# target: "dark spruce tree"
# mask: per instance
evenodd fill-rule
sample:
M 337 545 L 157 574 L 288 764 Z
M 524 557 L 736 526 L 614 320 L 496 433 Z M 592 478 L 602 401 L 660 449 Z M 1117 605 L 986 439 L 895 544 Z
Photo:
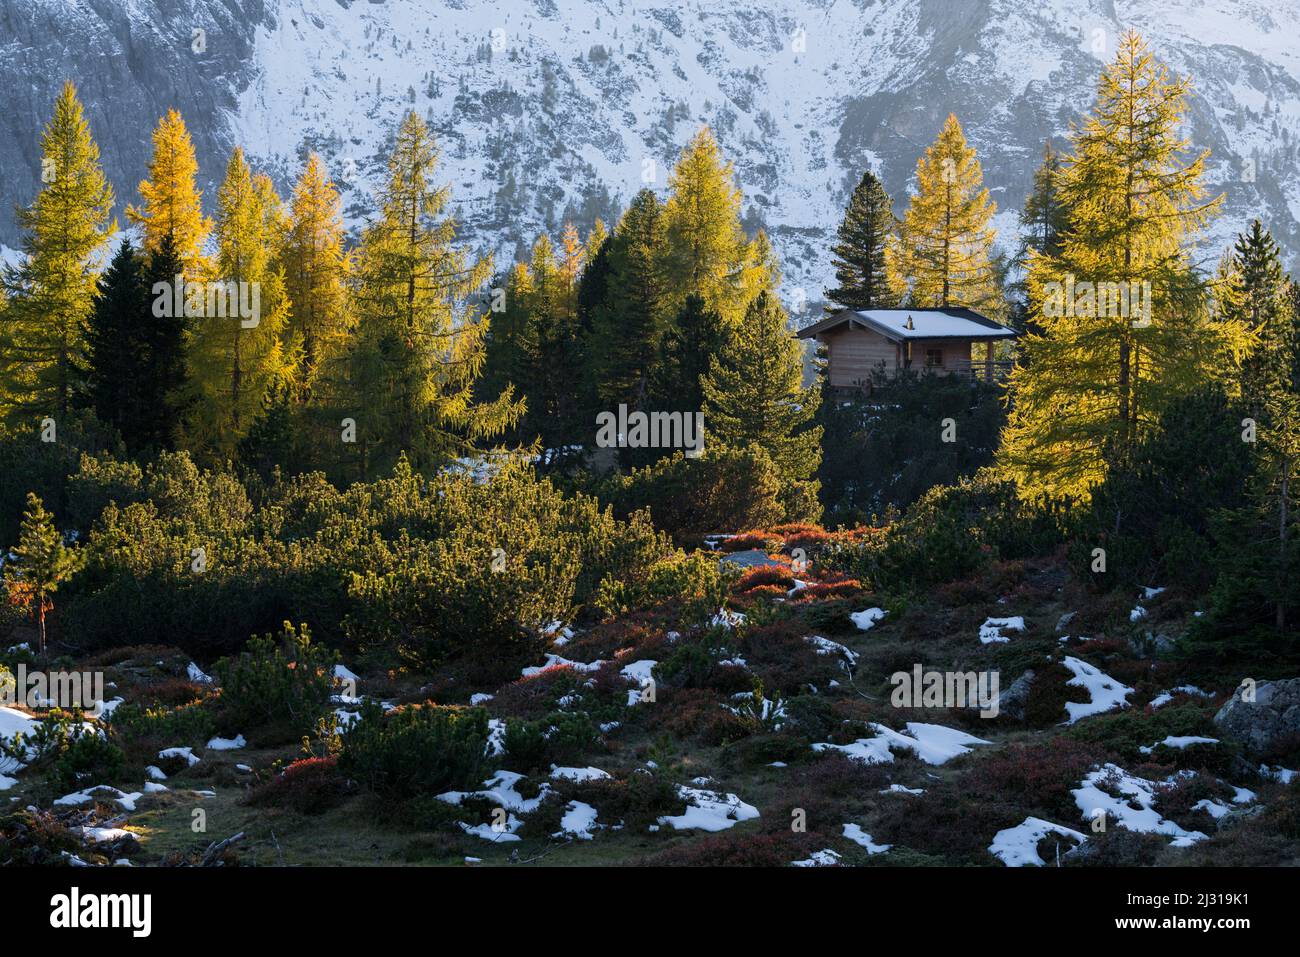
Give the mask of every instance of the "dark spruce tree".
M 185 412 L 185 388 L 187 376 L 185 319 L 180 310 L 156 308 L 159 296 L 167 293 L 153 293 L 154 288 L 172 290 L 177 279 L 186 270 L 180 252 L 172 236 L 165 236 L 149 258 L 145 272 L 146 308 L 141 320 L 144 343 L 141 381 L 138 386 L 145 415 L 139 426 L 139 435 L 144 448 L 169 450 L 177 448 Z
M 837 233 L 837 242 L 832 248 L 837 287 L 825 291 L 826 298 L 840 306 L 855 309 L 888 308 L 897 304 L 897 298 L 890 290 L 885 277 L 884 253 L 888 238 L 893 234 L 897 221 L 892 210 L 892 200 L 877 177 L 867 170 L 853 193 Z
M 714 358 L 720 355 L 728 339 L 726 328 L 717 312 L 707 309 L 704 298 L 692 293 L 686 299 L 673 322 L 665 332 L 656 374 L 656 408 L 667 411 L 697 412 L 702 408 L 703 400 L 701 378 L 709 372 Z
M 99 419 L 117 429 L 129 451 L 136 452 L 142 448 L 143 417 L 150 411 L 141 406 L 140 384 L 145 371 L 141 366 L 144 344 L 142 335 L 144 318 L 149 308 L 148 288 L 145 282 L 145 264 L 128 239 L 124 240 L 99 281 L 85 329 L 86 351 L 80 368 L 85 402 Z
M 652 368 L 659 355 L 663 326 L 663 312 L 668 290 L 664 269 L 665 230 L 663 208 L 653 192 L 644 189 L 637 194 L 615 232 L 610 253 L 610 271 L 606 296 L 595 310 L 589 358 L 601 408 L 614 411 L 621 402 L 633 410 L 646 410 L 649 402 Z
M 182 414 L 181 393 L 185 378 L 184 318 L 174 306 L 174 282 L 184 267 L 169 236 L 151 256 L 145 257 L 125 240 L 100 280 L 86 327 L 86 354 L 80 369 L 85 403 L 100 420 L 116 428 L 129 453 L 136 454 L 176 448 Z M 154 295 L 155 284 L 165 284 L 166 291 Z

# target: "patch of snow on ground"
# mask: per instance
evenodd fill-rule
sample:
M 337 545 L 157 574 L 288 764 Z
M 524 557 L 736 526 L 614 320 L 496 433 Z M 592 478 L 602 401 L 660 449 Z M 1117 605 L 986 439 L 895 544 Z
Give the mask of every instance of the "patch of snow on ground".
M 194 755 L 191 747 L 177 747 L 161 750 L 158 754 L 159 759 L 182 758 L 187 761 L 188 766 L 192 766 L 198 763 L 200 759 Z
M 773 700 L 762 696 L 755 700 L 755 692 L 738 692 L 732 696 L 733 700 L 739 702 L 739 706 L 727 706 L 732 713 L 742 717 L 749 717 L 755 715 L 756 710 L 760 720 L 764 722 L 771 721 L 773 729 L 778 729 L 784 724 L 785 712 L 785 704 L 783 699 Z M 759 703 L 757 709 L 754 703 L 757 699 Z
M 843 667 L 847 670 L 856 666 L 858 659 L 858 654 L 842 644 L 820 636 L 812 635 L 804 639 L 817 648 L 817 653 L 821 655 L 838 654 L 844 659 Z
M 623 667 L 620 671 L 620 675 L 638 687 L 628 690 L 626 705 L 632 706 L 640 702 L 642 695 L 642 690 L 652 686 L 652 670 L 658 662 L 650 659 L 643 659 L 631 663 Z
M 207 748 L 211 750 L 237 750 L 245 748 L 247 743 L 242 734 L 238 734 L 234 739 L 229 739 L 218 737 L 214 737 L 207 742 Z
M 979 639 L 982 644 L 1001 643 L 1006 643 L 1010 641 L 1010 637 L 1003 634 L 1003 630 L 1021 632 L 1025 631 L 1025 623 L 1022 615 L 1003 618 L 988 618 L 979 628 Z
M 851 613 L 850 618 L 855 625 L 861 630 L 870 630 L 879 621 L 886 617 L 887 613 L 884 609 L 877 607 L 872 607 L 859 612 Z
M 842 856 L 831 848 L 812 853 L 807 859 L 793 861 L 790 866 L 797 867 L 813 867 L 838 866 Z
M 523 798 L 514 787 L 524 776 L 514 772 L 500 770 L 492 777 L 484 781 L 485 789 L 471 792 L 447 792 L 437 795 L 437 799 L 458 806 L 467 798 L 483 798 L 508 812 L 504 825 L 499 828 L 487 823 L 472 826 L 462 822 L 457 822 L 465 833 L 491 841 L 516 841 L 520 839 L 516 833 L 523 823 L 513 812 L 525 814 L 535 811 L 550 792 L 550 785 L 543 782 L 536 796 L 530 799 Z
M 120 828 L 98 827 L 83 827 L 70 828 L 69 830 L 75 831 L 81 834 L 87 842 L 92 843 L 110 842 L 125 838 L 138 841 L 138 836 L 133 832 Z
M 1139 752 L 1146 754 L 1152 754 L 1156 748 L 1162 746 L 1170 748 L 1183 749 L 1193 745 L 1206 744 L 1219 744 L 1219 739 L 1197 736 L 1175 736 L 1171 735 L 1153 745 L 1140 747 Z
M 1261 764 L 1259 772 L 1262 776 L 1278 781 L 1283 784 L 1290 784 L 1297 774 L 1296 770 L 1290 770 L 1280 767 L 1271 768 L 1266 765 Z
M 1090 822 L 1095 819 L 1099 809 L 1118 821 L 1119 825 L 1129 830 L 1145 833 L 1158 833 L 1173 837 L 1173 846 L 1186 847 L 1208 837 L 1203 832 L 1187 831 L 1173 821 L 1162 818 L 1154 808 L 1156 783 L 1132 775 L 1111 762 L 1088 773 L 1079 787 L 1071 792 L 1084 820 Z M 1117 797 L 1108 791 L 1116 791 L 1121 796 Z
M 1066 702 L 1065 706 L 1069 716 L 1067 724 L 1072 724 L 1085 717 L 1129 706 L 1125 698 L 1135 690 L 1109 677 L 1093 666 L 1079 659 L 1067 656 L 1062 662 L 1074 675 L 1067 685 L 1086 688 L 1092 701 L 1086 703 Z
M 53 804 L 63 806 L 78 806 L 100 800 L 114 800 L 125 810 L 129 812 L 134 811 L 136 802 L 142 796 L 142 792 L 134 792 L 128 793 L 107 785 L 98 785 L 55 799 Z
M 578 782 L 583 782 L 596 780 L 611 779 L 611 775 L 603 770 L 590 766 L 582 768 L 576 767 L 560 767 L 552 765 L 550 777 L 554 779 Z
M 1030 816 L 1020 825 L 997 832 L 989 848 L 990 853 L 999 858 L 1007 867 L 1041 866 L 1045 864 L 1037 852 L 1037 844 L 1049 834 L 1056 834 L 1073 841 L 1076 846 L 1087 839 L 1082 833 L 1042 819 Z
M 486 693 L 476 693 L 470 696 L 470 706 L 477 706 L 488 702 L 494 699 L 495 695 Z
M 871 835 L 867 833 L 856 823 L 846 823 L 843 827 L 843 836 L 862 847 L 871 855 L 885 853 L 891 849 L 893 845 L 878 845 L 874 843 Z
M 725 630 L 730 630 L 743 624 L 746 620 L 745 615 L 737 611 L 732 611 L 721 607 L 709 622 L 710 627 L 719 627 Z
M 6 707 L 0 707 L 0 741 L 13 738 L 16 734 L 21 734 L 26 738 L 37 723 L 35 719 L 20 711 Z M 0 756 L 0 773 L 11 772 L 21 769 L 24 765 L 14 759 Z
M 593 840 L 592 830 L 600 826 L 596 823 L 597 815 L 596 809 L 590 805 L 579 801 L 570 801 L 562 818 L 559 831 L 552 836 L 556 837 L 571 836 L 580 840 Z
M 893 762 L 892 749 L 900 748 L 912 751 L 927 764 L 940 765 L 953 758 L 969 752 L 972 746 L 991 743 L 958 730 L 935 724 L 908 722 L 905 727 L 907 734 L 893 731 L 881 723 L 871 725 L 878 733 L 876 737 L 859 739 L 846 745 L 819 743 L 813 745 L 813 751 L 839 750 L 854 759 L 869 764 Z
M 1192 810 L 1205 810 L 1216 821 L 1232 811 L 1230 806 L 1217 800 L 1207 799 L 1202 799 L 1193 806 Z
M 484 789 L 470 792 L 447 792 L 437 795 L 437 799 L 458 806 L 467 798 L 484 798 L 505 809 L 526 814 L 537 809 L 550 791 L 550 785 L 544 782 L 540 786 L 537 796 L 527 799 L 523 798 L 516 789 L 517 783 L 525 778 L 523 774 L 499 769 L 494 776 L 484 781 Z
M 1152 709 L 1157 709 L 1169 703 L 1176 694 L 1186 694 L 1207 698 L 1214 697 L 1211 693 L 1204 691 L 1193 685 L 1182 685 L 1160 693 L 1148 703 Z
M 687 802 L 686 811 L 680 815 L 659 817 L 659 825 L 669 825 L 676 830 L 698 829 L 713 832 L 729 829 L 738 822 L 758 818 L 760 812 L 754 807 L 746 803 L 734 794 L 722 794 L 709 790 L 678 785 L 678 795 Z
M 583 673 L 590 673 L 596 671 L 605 664 L 604 660 L 587 663 L 572 661 L 555 654 L 547 653 L 545 663 L 539 666 L 525 667 L 520 674 L 524 677 L 531 677 L 549 668 L 559 666 L 569 667 Z
M 490 718 L 488 722 L 489 732 L 488 738 L 485 744 L 485 755 L 491 757 L 503 754 L 505 749 L 504 738 L 506 731 L 506 724 L 502 719 Z

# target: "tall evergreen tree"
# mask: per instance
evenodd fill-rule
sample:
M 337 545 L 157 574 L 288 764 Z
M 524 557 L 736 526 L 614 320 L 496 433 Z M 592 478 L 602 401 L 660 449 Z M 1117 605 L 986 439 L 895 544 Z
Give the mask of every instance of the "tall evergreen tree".
M 526 409 L 518 424 L 517 438 L 529 441 L 534 437 L 529 432 L 532 406 L 527 397 L 533 385 L 538 349 L 536 330 L 531 320 L 530 308 L 532 285 L 528 264 L 520 262 L 512 267 L 501 284 L 503 298 L 499 311 L 491 312 L 484 342 L 484 367 L 474 389 L 480 397 L 495 398 L 511 390 L 525 401 Z
M 897 295 L 888 285 L 885 264 L 885 251 L 898 223 L 892 211 L 892 201 L 878 178 L 871 171 L 865 171 L 859 183 L 854 189 L 837 233 L 837 242 L 831 249 L 838 287 L 824 291 L 826 298 L 839 306 L 857 310 L 893 307 L 897 302 Z
M 656 404 L 660 409 L 690 412 L 699 411 L 703 405 L 702 378 L 711 370 L 714 360 L 720 357 L 729 337 L 727 328 L 717 314 L 708 309 L 702 297 L 693 293 L 688 297 L 665 333 L 656 372 Z
M 189 317 L 191 384 L 195 400 L 190 408 L 192 437 L 196 445 L 227 455 L 243 437 L 261 413 L 268 390 L 291 375 L 280 341 L 289 314 L 278 244 L 283 237 L 284 222 L 278 199 L 265 181 L 254 177 L 241 148 L 236 147 L 228 163 L 226 176 L 218 192 L 214 280 L 199 287 L 205 293 L 203 314 Z
M 176 253 L 184 264 L 187 277 L 197 277 L 203 267 L 203 249 L 213 224 L 203 216 L 200 193 L 194 182 L 198 168 L 192 141 L 180 113 L 172 108 L 159 122 L 152 135 L 152 156 L 148 166 L 148 176 L 138 187 L 143 203 L 140 207 L 128 207 L 127 214 L 131 221 L 142 226 L 144 250 L 150 253 L 157 252 L 165 236 L 172 236 Z
M 105 243 L 113 229 L 110 219 L 114 196 L 100 165 L 98 148 L 92 138 L 73 84 L 64 84 L 41 140 L 43 187 L 31 205 L 18 211 L 18 223 L 25 231 L 22 262 L 4 272 L 7 303 L 0 320 L 0 412 L 11 418 L 66 416 L 73 401 L 77 364 L 83 360 L 85 322 L 89 314 L 98 273 L 93 254 Z
M 308 400 L 324 352 L 341 349 L 346 324 L 346 281 L 348 261 L 343 244 L 344 232 L 338 191 L 329 178 L 319 155 L 313 152 L 309 157 L 291 198 L 291 217 L 284 254 L 287 294 L 290 302 L 292 338 L 288 351 L 297 357 L 296 383 L 299 399 Z
M 144 447 L 140 434 L 145 419 L 156 411 L 141 403 L 147 374 L 143 339 L 151 301 L 145 274 L 146 263 L 125 238 L 105 273 L 101 276 L 85 332 L 86 354 L 80 371 L 86 400 L 99 420 L 116 427 L 129 451 L 135 454 Z
M 1116 59 L 1103 70 L 1094 111 L 1074 134 L 1058 183 L 1071 220 L 1059 256 L 1031 253 L 1027 281 L 1031 321 L 1043 330 L 1021 339 L 1026 360 L 1011 373 L 1012 410 L 999 453 L 999 462 L 1027 496 L 1052 495 L 1085 496 L 1110 467 L 1126 463 L 1135 442 L 1156 426 L 1169 403 L 1231 374 L 1246 344 L 1239 322 L 1210 321 L 1202 285 L 1190 265 L 1185 249 L 1219 201 L 1203 202 L 1202 178 L 1205 154 L 1186 159 L 1186 143 L 1179 134 L 1188 86 L 1186 80 L 1172 80 L 1134 32 L 1122 37 Z
M 174 236 L 165 235 L 156 250 L 146 255 L 144 263 L 144 287 L 150 303 L 141 324 L 144 328 L 142 361 L 138 365 L 138 407 L 146 412 L 137 422 L 136 435 L 141 448 L 173 451 L 180 444 L 189 401 L 188 384 L 187 325 L 185 316 L 173 309 L 169 315 L 159 298 L 175 287 L 178 276 L 183 276 L 185 266 L 177 250 Z
M 439 156 L 430 131 L 418 114 L 409 111 L 402 122 L 388 165 L 388 177 L 380 193 L 381 217 L 367 229 L 359 246 L 355 302 L 356 329 L 348 355 L 350 385 L 357 405 L 355 417 L 361 439 L 381 461 L 394 461 L 404 452 L 416 468 L 433 467 L 504 433 L 523 411 L 509 391 L 491 402 L 475 400 L 474 384 L 483 367 L 487 316 L 464 307 L 467 300 L 491 275 L 490 260 L 471 262 L 463 251 L 453 246 L 455 220 L 442 215 L 449 191 L 431 183 Z
M 734 182 L 734 165 L 723 159 L 717 142 L 708 127 L 702 127 L 686 146 L 669 177 L 669 195 L 663 215 L 667 244 L 664 269 L 670 295 L 667 305 L 674 314 L 689 294 L 701 295 L 707 306 L 731 325 L 739 322 L 748 301 L 737 295 L 739 275 L 746 253 L 746 241 L 740 221 L 741 194 Z
M 821 426 L 812 426 L 821 399 L 817 387 L 803 388 L 802 347 L 790 332 L 788 318 L 774 293 L 763 291 L 751 302 L 744 321 L 701 381 L 706 442 L 740 450 L 754 444 L 767 451 L 783 480 L 788 519 L 809 518 L 816 509 L 817 484 L 813 479 L 820 463 Z
M 1300 305 L 1295 286 L 1283 272 L 1278 244 L 1256 219 L 1248 232 L 1239 235 L 1218 288 L 1219 314 L 1248 328 L 1256 341 L 1241 367 L 1241 386 L 1244 405 L 1256 422 L 1256 459 L 1249 504 L 1235 513 L 1230 545 L 1235 575 L 1247 582 L 1272 610 L 1274 631 L 1286 634 L 1289 609 L 1297 596 L 1291 580 L 1300 544 L 1294 500 L 1300 476 Z
M 665 219 L 664 209 L 651 190 L 638 192 L 617 227 L 610 243 L 608 293 L 595 311 L 591 341 L 591 361 L 599 400 L 609 409 L 623 402 L 633 409 L 647 409 L 654 365 L 659 353 L 670 289 L 664 263 Z
M 1225 274 L 1216 286 L 1220 316 L 1237 321 L 1246 327 L 1257 340 L 1251 352 L 1242 363 L 1241 386 L 1243 398 L 1251 411 L 1258 414 L 1269 396 L 1283 388 L 1289 377 L 1289 349 L 1293 320 L 1290 285 L 1282 267 L 1280 249 L 1273 238 L 1256 218 L 1248 232 L 1238 236 Z
M 1061 157 L 1049 141 L 1044 144 L 1043 158 L 1033 177 L 1033 184 L 1019 214 L 1019 222 L 1024 239 L 1016 260 L 1022 264 L 1027 262 L 1030 250 L 1046 256 L 1059 256 L 1062 250 L 1064 236 L 1069 227 L 1068 211 L 1062 199 L 1059 181 L 1062 166 Z
M 1001 315 L 1004 305 L 991 255 L 995 230 L 989 225 L 996 208 L 982 182 L 982 171 L 973 148 L 969 146 L 956 116 L 950 113 L 939 136 L 918 161 L 916 172 L 918 190 L 911 198 L 896 238 L 887 246 L 886 260 L 889 283 L 895 294 L 922 308 L 968 307 L 992 315 Z

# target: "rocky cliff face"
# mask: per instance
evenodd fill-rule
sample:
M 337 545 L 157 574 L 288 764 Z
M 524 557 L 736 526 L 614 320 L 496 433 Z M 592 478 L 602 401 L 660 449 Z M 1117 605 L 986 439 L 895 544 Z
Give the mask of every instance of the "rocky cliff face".
M 864 167 L 876 169 L 901 205 L 918 156 L 950 110 L 958 114 L 980 155 L 1006 246 L 1014 245 L 1015 218 L 1046 138 L 1060 139 L 1092 101 L 1097 74 L 1123 28 L 1137 26 L 1174 71 L 1193 75 L 1195 86 L 1187 132 L 1195 147 L 1214 150 L 1208 178 L 1228 200 L 1202 248 L 1207 268 L 1251 217 L 1260 215 L 1283 244 L 1294 267 L 1300 247 L 1300 8 L 1255 0 L 768 0 L 760 2 L 564 0 L 0 0 L 0 75 L 7 107 L 0 115 L 0 244 L 17 245 L 12 206 L 29 200 L 38 183 L 38 132 L 65 77 L 77 81 L 121 203 L 135 200 L 153 124 L 169 105 L 182 110 L 194 136 L 210 192 L 234 143 L 239 142 L 286 187 L 307 148 L 320 150 L 345 188 L 352 224 L 360 224 L 397 118 L 408 108 L 427 115 L 443 142 L 444 175 L 463 222 L 462 238 L 509 259 L 541 229 L 613 215 L 643 184 L 663 188 L 675 153 L 701 122 L 711 123 L 738 172 L 749 227 L 767 226 L 781 255 L 789 298 L 816 301 L 830 276 L 827 249 L 848 192 Z

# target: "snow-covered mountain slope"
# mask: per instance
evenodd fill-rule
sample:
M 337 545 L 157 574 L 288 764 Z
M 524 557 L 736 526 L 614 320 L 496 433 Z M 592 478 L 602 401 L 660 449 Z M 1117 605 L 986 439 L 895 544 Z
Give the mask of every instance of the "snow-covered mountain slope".
M 1258 215 L 1273 229 L 1295 266 L 1300 250 L 1300 3 L 1294 0 L 522 0 L 0 0 L 0 73 L 9 107 L 0 118 L 0 242 L 15 245 L 12 205 L 30 199 L 38 179 L 37 133 L 65 76 L 79 83 L 120 200 L 134 201 L 153 123 L 167 105 L 180 107 L 192 129 L 209 185 L 218 178 L 230 146 L 240 142 L 287 188 L 306 147 L 321 151 L 348 192 L 344 202 L 355 225 L 362 220 L 396 121 L 407 108 L 427 114 L 444 147 L 444 169 L 467 241 L 509 260 L 543 228 L 611 216 L 644 184 L 663 190 L 675 154 L 702 122 L 711 124 L 736 167 L 749 227 L 767 226 L 781 254 L 789 299 L 815 301 L 830 278 L 828 248 L 849 190 L 866 166 L 877 170 L 901 206 L 919 152 L 933 139 L 948 111 L 957 112 L 980 156 L 1007 246 L 1045 138 L 1060 138 L 1092 101 L 1097 75 L 1122 29 L 1135 25 L 1174 71 L 1191 73 L 1195 84 L 1188 132 L 1195 146 L 1213 149 L 1209 179 L 1228 199 L 1203 248 L 1207 266 L 1249 218 Z M 204 50 L 195 52 L 194 30 L 204 29 Z

